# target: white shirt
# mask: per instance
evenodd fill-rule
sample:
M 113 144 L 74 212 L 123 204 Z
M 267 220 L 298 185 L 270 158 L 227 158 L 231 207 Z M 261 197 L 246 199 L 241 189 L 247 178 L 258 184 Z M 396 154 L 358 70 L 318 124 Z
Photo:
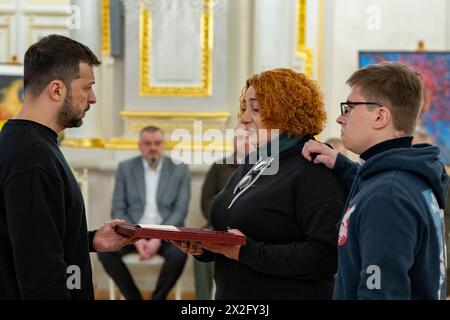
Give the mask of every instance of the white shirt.
M 163 159 L 162 157 L 156 169 L 156 170 L 151 169 L 147 161 L 143 157 L 143 162 L 145 178 L 145 183 L 146 199 L 144 213 L 139 222 L 139 224 L 161 224 L 162 220 L 158 210 L 156 198 L 158 184 L 159 182 Z

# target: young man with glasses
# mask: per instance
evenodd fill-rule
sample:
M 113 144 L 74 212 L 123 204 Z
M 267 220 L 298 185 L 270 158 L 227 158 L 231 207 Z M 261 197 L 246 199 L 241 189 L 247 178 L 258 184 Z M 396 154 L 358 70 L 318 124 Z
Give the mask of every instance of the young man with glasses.
M 348 195 L 344 213 L 340 223 L 338 246 L 338 270 L 334 292 L 334 299 L 446 299 L 445 282 L 446 259 L 443 217 L 443 209 L 449 180 L 439 156 L 439 148 L 429 145 L 412 145 L 412 135 L 422 102 L 422 86 L 421 75 L 403 64 L 386 62 L 358 70 L 347 81 L 351 88 L 351 92 L 346 102 L 341 103 L 341 115 L 336 120 L 342 126 L 341 137 L 346 148 L 359 155 L 365 162 L 359 166 L 329 147 L 312 140 L 306 143 L 302 151 L 303 157 L 317 164 L 322 163 L 335 172 Z

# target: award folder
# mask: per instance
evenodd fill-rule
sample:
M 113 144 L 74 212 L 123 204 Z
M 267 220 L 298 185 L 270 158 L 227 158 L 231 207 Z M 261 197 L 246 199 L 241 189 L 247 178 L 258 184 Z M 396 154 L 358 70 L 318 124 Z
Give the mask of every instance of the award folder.
M 203 242 L 236 245 L 245 245 L 247 237 L 227 232 L 207 230 L 195 228 L 178 227 L 166 225 L 144 225 L 122 224 L 115 227 L 116 232 L 124 236 L 139 238 L 153 238 L 178 241 Z

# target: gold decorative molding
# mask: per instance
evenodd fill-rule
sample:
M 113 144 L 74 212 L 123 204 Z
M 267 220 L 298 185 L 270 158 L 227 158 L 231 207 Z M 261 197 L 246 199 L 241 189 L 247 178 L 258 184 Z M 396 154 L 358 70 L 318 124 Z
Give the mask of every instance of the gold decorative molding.
M 82 148 L 105 148 L 105 143 L 103 139 L 101 138 L 64 138 L 61 144 L 61 146 L 65 147 Z
M 102 54 L 106 56 L 110 55 L 111 49 L 111 44 L 110 23 L 110 11 L 109 0 L 102 0 L 101 7 L 101 29 L 102 31 L 101 36 Z
M 66 7 L 62 6 L 60 8 L 54 9 L 50 9 L 47 7 L 29 7 L 24 9 L 24 14 L 27 16 L 36 16 L 43 17 L 41 16 L 58 17 L 66 17 L 71 15 L 70 11 L 66 9 Z
M 297 38 L 296 55 L 305 60 L 305 68 L 304 72 L 308 77 L 312 78 L 314 75 L 313 50 L 306 45 L 306 41 L 307 23 L 306 25 L 307 0 L 297 0 Z
M 63 35 L 69 36 L 69 30 L 66 24 L 44 24 L 36 23 L 35 21 L 36 15 L 31 15 L 33 16 L 29 16 L 29 28 L 28 32 L 29 42 L 30 45 L 34 43 L 33 38 L 33 31 L 39 31 L 39 29 L 44 29 L 42 30 L 49 29 L 53 31 L 50 33 L 57 33 Z M 47 34 L 46 32 L 45 35 Z
M 232 150 L 233 145 L 233 141 L 192 141 L 189 143 L 177 141 L 169 140 L 165 140 L 165 149 L 167 150 L 180 149 L 194 151 L 199 151 L 218 150 L 227 151 Z M 126 150 L 138 150 L 138 139 L 131 139 L 114 137 L 109 140 L 105 145 L 105 149 Z
M 156 86 L 151 84 L 151 52 L 152 30 L 152 11 L 145 9 L 143 5 L 140 10 L 140 71 L 139 88 L 141 96 L 164 96 L 187 97 L 203 97 L 212 95 L 212 58 L 213 36 L 213 0 L 203 0 L 203 10 L 201 14 L 200 28 L 201 44 L 201 59 L 200 82 L 200 86 Z
M 38 4 L 51 4 L 66 5 L 70 5 L 70 0 L 31 0 L 31 3 Z
M 133 139 L 127 138 L 114 137 L 105 142 L 101 139 L 72 138 L 62 140 L 61 147 L 90 149 L 97 148 L 115 150 L 138 150 L 138 138 Z M 166 140 L 165 145 L 166 150 L 172 150 L 176 148 L 177 150 L 200 151 L 210 151 L 214 150 L 223 151 L 231 151 L 233 147 L 233 141 L 190 141 L 189 143 L 180 141 Z
M 140 130 L 149 125 L 160 127 L 163 131 L 169 134 L 177 130 L 183 129 L 193 134 L 196 132 L 203 133 L 210 129 L 216 129 L 220 130 L 225 129 L 225 122 L 202 120 L 200 122 L 202 126 L 196 126 L 196 120 L 198 123 L 199 120 L 192 119 L 191 121 L 185 120 L 178 120 L 174 119 L 170 121 L 166 119 L 152 119 L 151 118 L 144 120 L 132 120 L 126 121 L 125 128 L 125 132 L 128 134 L 136 134 L 140 132 Z
M 120 114 L 125 123 L 125 133 L 134 135 L 146 126 L 151 125 L 158 126 L 165 132 L 169 134 L 179 129 L 184 129 L 192 133 L 199 133 L 198 131 L 204 132 L 209 129 L 215 129 L 224 130 L 229 119 L 230 115 L 228 112 L 171 112 L 149 111 L 121 111 Z
M 11 21 L 10 21 L 12 17 L 9 15 L 0 15 L 0 17 L 3 16 L 4 18 L 4 22 L 0 22 L 0 29 L 1 29 L 5 30 L 7 38 L 6 41 L 6 47 L 7 52 L 6 55 L 8 58 L 12 58 L 11 51 L 12 51 L 11 44 Z M 3 63 L 7 62 L 9 61 L 3 61 Z M 3 49 L 4 51 L 5 49 L 5 48 Z M 1 129 L 1 124 L 0 127 Z
M 322 83 L 323 71 L 323 65 L 324 57 L 323 53 L 324 37 L 324 22 L 325 24 L 324 15 L 324 0 L 318 0 L 318 23 L 317 56 L 317 78 L 319 83 Z
M 197 120 L 207 119 L 228 120 L 230 116 L 230 112 L 168 112 L 162 111 L 164 112 L 156 111 L 121 111 L 120 114 L 123 118 L 187 118 L 191 118 Z
M 226 112 L 172 112 L 150 111 L 121 111 L 120 114 L 126 121 L 126 133 L 133 135 L 139 132 L 143 127 L 151 124 L 161 127 L 169 137 L 172 132 L 177 129 L 184 129 L 192 134 L 193 140 L 189 143 L 181 141 L 166 140 L 166 149 L 171 150 L 174 148 L 193 151 L 204 150 L 218 150 L 227 151 L 232 150 L 232 141 L 200 141 L 194 139 L 195 134 L 202 134 L 209 129 L 217 129 L 224 132 L 230 113 Z M 129 138 L 113 137 L 106 141 L 100 138 L 69 138 L 63 139 L 61 144 L 63 147 L 80 148 L 95 148 L 125 150 L 137 150 L 138 138 Z M 201 128 L 195 126 L 195 121 L 201 121 Z M 200 128 L 202 130 L 197 132 Z
M 137 150 L 138 146 L 138 139 L 121 138 L 117 137 L 111 137 L 105 144 L 105 148 L 108 149 L 129 150 Z

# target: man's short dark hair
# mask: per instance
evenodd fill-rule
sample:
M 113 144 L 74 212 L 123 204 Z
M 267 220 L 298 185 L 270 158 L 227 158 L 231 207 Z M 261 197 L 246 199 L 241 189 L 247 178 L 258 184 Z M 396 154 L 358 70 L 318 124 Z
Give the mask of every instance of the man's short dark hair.
M 49 35 L 41 39 L 29 47 L 25 54 L 24 63 L 24 86 L 25 92 L 30 94 L 35 97 L 39 95 L 51 81 L 57 80 L 61 80 L 70 91 L 70 85 L 73 80 L 80 77 L 80 71 L 79 67 L 80 63 L 97 66 L 101 64 L 97 57 L 86 45 L 64 36 L 58 35 Z
M 164 131 L 160 128 L 159 127 L 150 125 L 145 127 L 140 130 L 140 136 L 142 136 L 142 134 L 146 132 L 150 133 L 159 132 L 164 136 Z
M 394 126 L 397 130 L 401 130 L 410 135 L 413 133 L 415 126 L 423 101 L 423 96 L 422 77 L 420 73 L 405 64 L 398 62 L 382 62 L 356 71 L 347 81 L 347 85 L 358 87 L 364 97 L 371 101 L 377 102 L 388 107 L 392 114 Z

